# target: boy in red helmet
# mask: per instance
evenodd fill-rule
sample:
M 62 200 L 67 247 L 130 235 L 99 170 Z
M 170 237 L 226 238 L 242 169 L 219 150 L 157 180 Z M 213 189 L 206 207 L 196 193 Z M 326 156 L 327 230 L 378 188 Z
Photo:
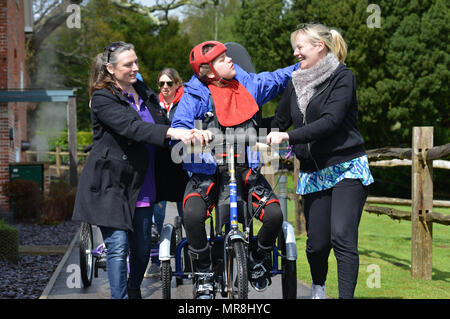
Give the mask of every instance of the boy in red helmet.
M 193 47 L 189 57 L 195 75 L 185 85 L 184 93 L 172 122 L 172 127 L 193 129 L 197 121 L 201 121 L 203 130 L 198 131 L 199 137 L 207 141 L 212 138 L 211 128 L 222 131 L 226 128 L 256 129 L 255 118 L 260 107 L 283 91 L 298 64 L 272 72 L 248 73 L 232 61 L 226 54 L 227 49 L 225 45 L 216 41 L 208 41 Z M 210 250 L 205 229 L 205 222 L 213 207 L 217 205 L 216 210 L 221 213 L 221 205 L 224 201 L 227 179 L 227 169 L 225 165 L 216 162 L 216 158 L 210 153 L 202 153 L 199 159 L 183 164 L 185 169 L 193 174 L 186 188 L 183 204 L 186 235 L 190 250 L 197 256 L 193 266 L 197 272 L 210 272 L 211 268 Z M 270 254 L 282 224 L 283 218 L 279 202 L 271 190 L 270 185 L 263 176 L 255 171 L 259 163 L 251 158 L 252 154 L 246 154 L 244 162 L 236 165 L 236 178 L 245 194 L 241 196 L 252 202 L 249 206 L 255 208 L 261 204 L 263 208 L 256 217 L 264 223 L 257 236 L 257 245 L 249 254 L 249 276 L 252 286 L 257 289 L 264 289 L 270 282 L 271 259 Z M 266 200 L 264 204 L 259 201 L 265 196 Z

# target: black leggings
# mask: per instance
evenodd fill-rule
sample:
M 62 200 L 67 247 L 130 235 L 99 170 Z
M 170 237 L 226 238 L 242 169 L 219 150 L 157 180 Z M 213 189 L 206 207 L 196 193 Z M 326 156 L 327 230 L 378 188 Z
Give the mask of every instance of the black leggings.
M 307 231 L 306 253 L 310 266 L 313 284 L 324 285 L 328 269 L 328 259 L 331 248 L 333 248 L 337 262 L 339 293 L 339 298 L 353 298 L 358 276 L 359 264 L 359 257 L 357 245 L 358 241 L 358 229 L 361 215 L 368 191 L 367 187 L 363 186 L 359 179 L 345 179 L 328 190 L 302 195 Z
M 191 197 L 186 200 L 184 211 L 184 220 L 187 240 L 191 248 L 196 250 L 200 250 L 207 246 L 207 236 L 205 226 L 205 222 L 207 217 L 206 210 L 206 205 L 201 197 Z M 273 246 L 282 224 L 283 218 L 280 206 L 278 203 L 270 203 L 264 207 L 264 214 L 262 218 L 262 222 L 263 224 L 258 234 L 258 244 L 263 248 L 269 248 Z

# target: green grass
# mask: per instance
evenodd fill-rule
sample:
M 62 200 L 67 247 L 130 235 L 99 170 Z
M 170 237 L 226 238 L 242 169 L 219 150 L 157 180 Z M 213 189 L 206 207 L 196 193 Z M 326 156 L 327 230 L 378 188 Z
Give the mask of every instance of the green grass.
M 359 241 L 360 263 L 358 282 L 355 292 L 355 298 L 399 298 L 450 299 L 450 230 L 449 226 L 433 223 L 433 242 L 432 277 L 431 281 L 411 278 L 411 221 L 394 221 L 387 216 L 372 214 L 364 212 L 362 216 L 359 231 Z M 310 270 L 305 254 L 306 236 L 297 236 L 298 259 L 297 264 L 298 279 L 310 286 L 311 281 Z M 327 295 L 333 298 L 338 298 L 337 270 L 336 260 L 332 251 L 329 260 L 329 268 L 327 280 Z M 380 288 L 370 288 L 374 272 L 370 267 L 379 267 L 380 275 Z M 294 206 L 293 201 L 288 201 L 289 220 L 293 223 L 293 216 Z M 436 212 L 450 215 L 450 209 L 440 208 Z M 410 210 L 411 207 L 384 205 L 402 210 Z

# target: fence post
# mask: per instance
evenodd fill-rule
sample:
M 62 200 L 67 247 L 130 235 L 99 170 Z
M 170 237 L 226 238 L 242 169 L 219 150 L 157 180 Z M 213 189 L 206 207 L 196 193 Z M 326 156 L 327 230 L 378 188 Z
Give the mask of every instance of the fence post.
M 411 277 L 432 280 L 432 222 L 426 222 L 426 217 L 427 213 L 432 212 L 433 204 L 433 173 L 432 160 L 424 161 L 427 150 L 433 147 L 433 127 L 413 127 L 412 148 L 412 209 L 411 222 L 412 226 L 411 247 Z
M 56 173 L 57 177 L 61 177 L 61 153 L 61 147 L 57 146 L 59 147 L 56 147 Z
M 68 97 L 67 111 L 68 133 L 69 159 L 69 178 L 71 186 L 76 186 L 78 181 L 77 168 L 78 157 L 77 156 L 77 124 L 76 97 Z

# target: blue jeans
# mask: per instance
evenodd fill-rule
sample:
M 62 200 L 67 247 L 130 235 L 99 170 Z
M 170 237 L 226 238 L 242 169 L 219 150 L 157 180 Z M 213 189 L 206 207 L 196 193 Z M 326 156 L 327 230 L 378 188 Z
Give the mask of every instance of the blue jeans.
M 107 249 L 107 271 L 110 288 L 110 295 L 111 299 L 127 299 L 127 259 L 129 248 L 127 231 L 108 227 L 101 227 L 100 228 L 105 245 Z
M 152 218 L 155 204 L 149 207 L 140 207 L 135 209 L 133 220 L 133 232 L 112 228 L 104 227 L 100 227 L 105 245 L 107 249 L 107 269 L 111 295 L 111 299 L 122 299 L 127 298 L 127 287 L 131 289 L 139 289 L 149 260 L 151 244 L 151 234 Z M 129 276 L 127 281 L 127 260 L 128 252 L 130 253 L 129 264 Z

